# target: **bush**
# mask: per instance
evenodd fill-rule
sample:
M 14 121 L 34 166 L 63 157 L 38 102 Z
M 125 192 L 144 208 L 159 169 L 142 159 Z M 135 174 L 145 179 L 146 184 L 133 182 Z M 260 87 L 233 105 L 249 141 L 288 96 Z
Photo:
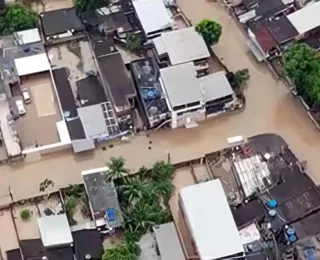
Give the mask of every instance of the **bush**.
M 31 211 L 29 209 L 25 209 L 20 212 L 20 216 L 22 220 L 27 221 L 30 219 L 31 215 Z
M 69 217 L 72 217 L 73 214 L 75 209 L 76 208 L 78 203 L 78 199 L 74 196 L 70 196 L 66 198 L 65 203 L 66 212 L 68 213 Z
M 141 37 L 137 35 L 131 34 L 133 35 L 128 36 L 128 38 L 126 40 L 126 47 L 129 51 L 133 53 L 137 53 L 141 52 L 142 48 L 142 46 Z
M 26 7 L 21 4 L 9 4 L 7 7 L 7 11 L 5 15 L 0 17 L 0 35 L 7 35 L 12 33 L 13 32 L 29 29 L 34 28 L 37 26 L 38 21 L 38 17 L 37 13 Z

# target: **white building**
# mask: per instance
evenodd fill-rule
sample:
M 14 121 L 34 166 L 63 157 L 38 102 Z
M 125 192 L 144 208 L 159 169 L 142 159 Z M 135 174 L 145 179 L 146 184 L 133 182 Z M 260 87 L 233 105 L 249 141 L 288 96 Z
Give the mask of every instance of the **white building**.
M 172 30 L 174 24 L 172 19 L 162 0 L 133 0 L 132 2 L 136 13 L 140 21 L 142 27 L 147 38 L 151 39 L 158 36 L 163 32 Z
M 160 37 L 153 39 L 155 56 L 158 62 L 158 63 L 168 65 L 178 65 L 184 63 L 193 62 L 199 75 L 202 74 L 207 73 L 209 68 L 208 61 L 210 54 L 202 36 L 197 32 L 196 32 L 194 27 L 189 27 L 183 29 L 171 31 L 171 32 L 162 33 Z
M 296 29 L 300 35 L 302 35 L 310 31 L 319 27 L 320 25 L 320 2 L 315 2 L 317 3 L 310 4 L 303 8 L 287 16 L 287 17 Z
M 198 126 L 198 123 L 205 120 L 206 116 L 219 114 L 225 111 L 225 105 L 233 101 L 233 91 L 223 72 L 220 72 L 208 75 L 204 77 L 198 78 L 195 65 L 191 62 L 160 69 L 160 83 L 170 112 L 171 120 L 171 127 L 174 128 L 184 127 L 188 128 Z
M 239 256 L 243 256 L 244 252 L 243 244 L 231 211 L 224 191 L 220 179 L 215 180 L 183 188 L 180 192 L 179 197 L 180 203 L 179 203 L 185 223 L 192 237 L 195 246 L 195 250 L 200 260 L 228 259 Z

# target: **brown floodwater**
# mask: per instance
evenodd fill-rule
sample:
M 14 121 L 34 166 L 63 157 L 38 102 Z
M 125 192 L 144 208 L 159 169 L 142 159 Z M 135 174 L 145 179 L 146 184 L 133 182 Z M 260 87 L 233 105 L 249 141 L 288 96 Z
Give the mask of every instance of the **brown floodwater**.
M 242 135 L 247 137 L 263 133 L 277 133 L 284 138 L 300 160 L 307 160 L 309 173 L 316 182 L 320 183 L 319 159 L 320 155 L 320 133 L 316 129 L 298 101 L 291 96 L 284 85 L 273 77 L 266 65 L 257 63 L 247 48 L 244 35 L 225 9 L 219 3 L 203 0 L 178 0 L 180 7 L 194 23 L 204 18 L 215 19 L 223 25 L 223 32 L 220 42 L 213 48 L 219 58 L 223 58 L 223 62 L 232 70 L 246 68 L 250 69 L 251 79 L 246 93 L 247 99 L 247 105 L 245 111 L 237 114 L 225 116 L 210 120 L 202 124 L 198 128 L 161 131 L 151 134 L 150 138 L 143 135 L 135 137 L 131 143 L 117 145 L 104 151 L 98 149 L 92 153 L 78 156 L 74 156 L 71 151 L 44 157 L 41 161 L 13 167 L 9 166 L 0 167 L 0 195 L 6 193 L 10 184 L 15 200 L 39 194 L 39 183 L 46 178 L 52 179 L 55 183 L 57 188 L 81 181 L 81 170 L 104 166 L 105 162 L 112 156 L 124 156 L 127 160 L 127 164 L 130 169 L 137 169 L 143 165 L 150 166 L 154 161 L 167 158 L 167 153 L 170 153 L 172 162 L 188 160 L 222 148 L 226 146 L 226 138 L 235 135 Z

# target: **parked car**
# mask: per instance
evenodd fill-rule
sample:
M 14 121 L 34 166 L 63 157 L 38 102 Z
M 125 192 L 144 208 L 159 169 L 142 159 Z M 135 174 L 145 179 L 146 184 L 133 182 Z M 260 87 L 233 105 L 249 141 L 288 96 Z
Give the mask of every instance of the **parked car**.
M 27 88 L 23 88 L 25 89 L 22 89 L 22 93 L 25 104 L 27 104 L 31 103 L 31 98 L 29 92 Z
M 23 100 L 16 100 L 15 102 L 18 109 L 19 115 L 23 115 L 26 114 L 26 111 Z

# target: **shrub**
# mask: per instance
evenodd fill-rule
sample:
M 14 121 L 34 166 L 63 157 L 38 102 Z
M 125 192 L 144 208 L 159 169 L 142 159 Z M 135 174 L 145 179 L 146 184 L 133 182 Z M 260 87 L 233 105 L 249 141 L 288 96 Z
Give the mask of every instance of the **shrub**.
M 31 211 L 29 209 L 25 209 L 20 212 L 20 216 L 22 220 L 27 221 L 30 219 L 31 215 Z

